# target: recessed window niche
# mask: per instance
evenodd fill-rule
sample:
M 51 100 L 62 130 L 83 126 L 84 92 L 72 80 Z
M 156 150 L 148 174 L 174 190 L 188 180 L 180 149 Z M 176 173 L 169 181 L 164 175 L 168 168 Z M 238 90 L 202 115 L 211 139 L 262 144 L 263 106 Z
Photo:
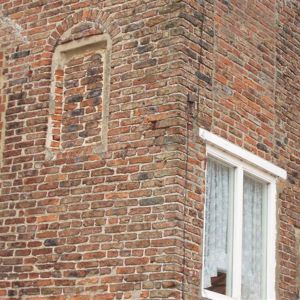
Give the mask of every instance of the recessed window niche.
M 50 114 L 46 144 L 48 160 L 53 158 L 56 153 L 63 153 L 71 151 L 82 152 L 83 148 L 88 152 L 93 151 L 94 153 L 106 151 L 107 145 L 108 114 L 109 104 L 110 63 L 111 49 L 111 41 L 108 35 L 103 34 L 71 41 L 57 46 L 53 56 L 52 69 L 52 77 L 50 107 Z

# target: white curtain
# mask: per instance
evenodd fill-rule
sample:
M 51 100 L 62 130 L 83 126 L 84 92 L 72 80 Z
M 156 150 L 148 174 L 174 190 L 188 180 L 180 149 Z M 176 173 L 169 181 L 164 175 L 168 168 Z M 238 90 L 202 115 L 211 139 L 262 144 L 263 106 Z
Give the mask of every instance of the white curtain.
M 263 208 L 264 186 L 261 182 L 246 176 L 244 176 L 243 205 L 243 238 L 242 261 L 242 300 L 255 300 L 262 299 L 262 285 L 263 259 Z
M 209 160 L 208 165 L 207 174 L 205 218 L 205 237 L 204 270 L 204 288 L 209 288 L 211 285 L 211 277 L 216 277 L 218 271 L 225 272 L 228 276 L 228 264 L 229 260 L 228 253 L 228 223 L 230 188 L 230 168 L 223 165 L 213 160 Z

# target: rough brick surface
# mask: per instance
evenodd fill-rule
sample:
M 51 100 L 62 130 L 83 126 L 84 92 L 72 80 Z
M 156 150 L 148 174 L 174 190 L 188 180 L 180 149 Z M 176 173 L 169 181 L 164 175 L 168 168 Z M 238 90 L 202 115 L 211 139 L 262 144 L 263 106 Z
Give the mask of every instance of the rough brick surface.
M 19 1 L 1 0 L 0 5 L 0 150 L 3 157 L 1 162 L 0 229 L 0 299 L 56 300 L 125 299 L 200 299 L 204 195 L 205 191 L 205 145 L 198 135 L 198 128 L 203 127 L 288 170 L 288 181 L 278 182 L 277 299 L 296 300 L 297 248 L 295 232 L 300 229 L 299 134 L 299 62 L 299 2 L 295 0 L 238 1 L 146 0 L 109 0 Z M 105 37 L 97 45 L 59 52 L 70 57 L 61 68 L 54 68 L 56 50 L 95 37 Z M 103 43 L 107 36 L 112 40 L 111 54 Z

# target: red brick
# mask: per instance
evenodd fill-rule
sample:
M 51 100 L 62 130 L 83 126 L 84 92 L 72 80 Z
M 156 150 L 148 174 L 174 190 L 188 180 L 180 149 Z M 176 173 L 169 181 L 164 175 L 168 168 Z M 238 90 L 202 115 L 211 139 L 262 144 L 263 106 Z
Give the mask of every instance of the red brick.
M 247 5 L 233 1 L 125 1 L 35 1 L 4 1 L 2 9 L 8 23 L 0 23 L 0 139 L 1 191 L 0 222 L 1 243 L 0 259 L 5 277 L 0 283 L 0 299 L 21 298 L 32 300 L 159 299 L 200 299 L 202 264 L 206 149 L 197 132 L 200 126 L 288 170 L 288 181 L 278 182 L 278 269 L 276 291 L 280 299 L 289 300 L 297 296 L 297 245 L 295 241 L 295 228 L 300 228 L 299 201 L 299 124 L 298 120 L 299 54 L 297 0 L 282 1 L 266 0 Z M 71 45 L 69 41 L 79 42 L 104 33 L 111 37 L 113 48 L 110 65 L 104 66 L 105 41 L 99 57 L 94 50 L 99 46 L 83 47 L 64 54 L 70 58 L 52 74 L 53 58 L 58 45 Z M 111 73 L 106 84 L 105 66 Z M 110 112 L 103 114 L 106 104 Z M 20 289 L 12 289 L 17 283 Z M 192 102 L 187 102 L 188 93 Z

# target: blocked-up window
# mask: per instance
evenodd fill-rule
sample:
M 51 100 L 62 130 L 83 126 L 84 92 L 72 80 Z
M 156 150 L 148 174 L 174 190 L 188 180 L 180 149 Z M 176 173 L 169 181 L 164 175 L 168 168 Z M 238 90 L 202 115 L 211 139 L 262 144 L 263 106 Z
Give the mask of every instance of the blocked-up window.
M 109 97 L 110 65 L 110 61 L 111 41 L 107 35 L 99 35 L 68 42 L 58 46 L 53 56 L 50 114 L 47 139 L 47 149 L 51 154 L 79 149 L 82 151 L 83 147 L 88 146 L 96 148 L 101 151 L 106 150 L 107 140 L 108 113 Z
M 102 106 L 103 98 L 102 94 L 103 84 L 103 59 L 100 53 L 92 51 L 72 57 L 66 64 L 64 70 L 63 82 L 64 92 L 63 90 L 64 101 L 62 111 L 61 148 L 64 149 L 87 145 L 101 141 Z
M 276 211 L 276 177 L 286 178 L 286 172 L 278 167 L 207 131 L 201 131 L 201 135 L 207 142 L 207 150 L 208 160 L 206 174 L 205 228 L 204 242 L 203 294 L 207 299 L 233 299 L 254 300 L 275 299 L 275 268 L 276 262 L 275 257 Z

